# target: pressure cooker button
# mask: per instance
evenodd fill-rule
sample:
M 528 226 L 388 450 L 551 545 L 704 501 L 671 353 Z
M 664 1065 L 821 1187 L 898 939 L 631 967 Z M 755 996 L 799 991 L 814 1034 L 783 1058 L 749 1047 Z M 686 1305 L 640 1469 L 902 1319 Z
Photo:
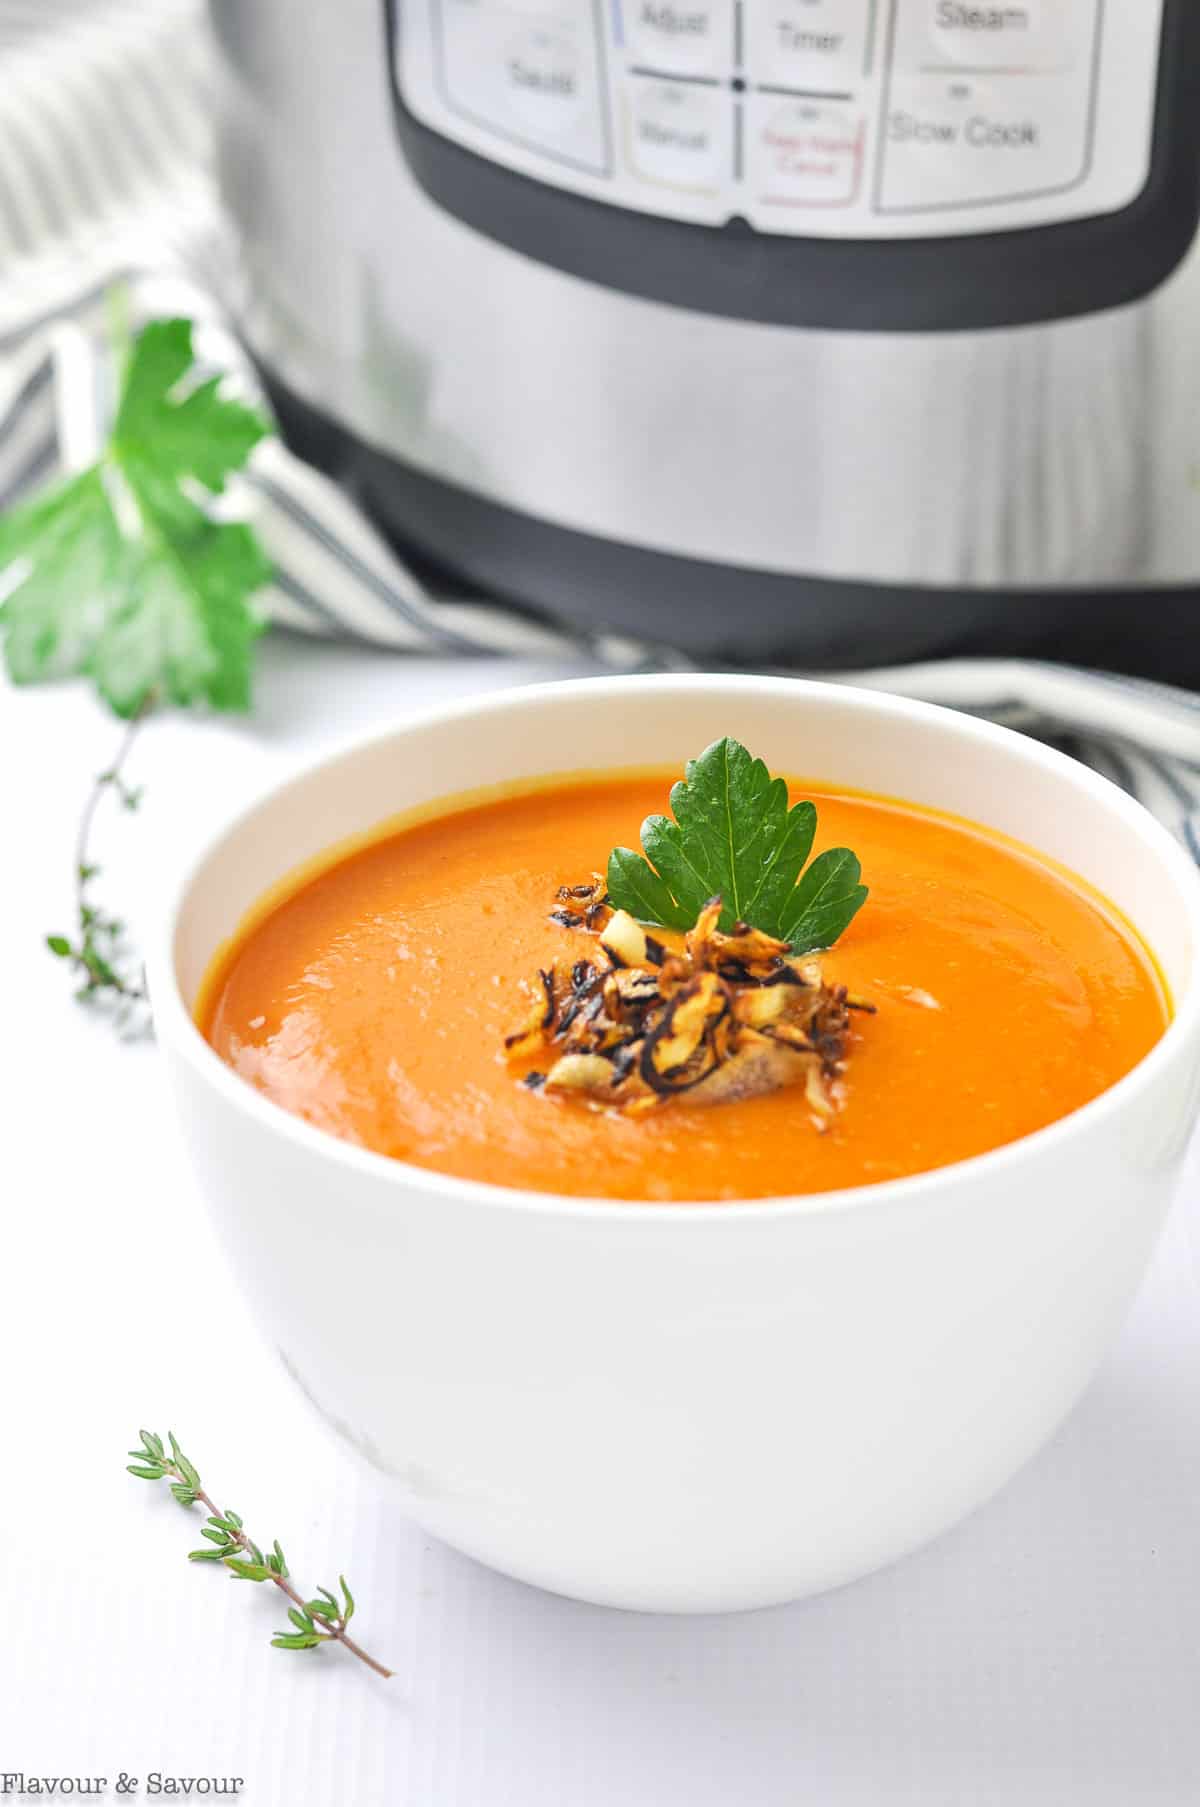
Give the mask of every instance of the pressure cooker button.
M 1098 16 L 1099 0 L 962 0 L 898 0 L 894 56 L 895 67 L 901 71 L 928 71 L 936 68 L 961 67 L 1014 73 L 1065 71 L 1088 63 Z
M 514 113 L 538 133 L 553 136 L 570 129 L 579 114 L 582 99 L 580 59 L 571 36 L 552 29 L 536 27 L 511 38 L 504 48 L 504 80 L 508 103 Z
M 729 0 L 626 0 L 624 19 L 632 56 L 661 71 L 688 73 L 726 70 L 732 57 L 733 31 Z
M 754 97 L 751 112 L 751 172 L 757 199 L 766 206 L 817 207 L 847 206 L 857 198 L 861 179 L 865 131 L 863 118 L 849 109 L 798 98 L 783 102 L 760 95 Z
M 608 164 L 596 39 L 577 2 L 569 11 L 562 0 L 546 0 L 543 17 L 522 19 L 504 7 L 479 0 L 443 0 L 440 39 L 443 77 L 450 105 L 470 120 L 551 157 L 601 173 Z
M 980 81 L 946 77 L 891 82 L 885 121 L 880 204 L 883 211 L 919 211 L 998 202 L 1068 188 L 1083 175 L 1087 160 L 1087 84 L 998 75 Z
M 859 0 L 758 0 L 745 10 L 748 29 L 748 68 L 755 79 L 774 84 L 811 89 L 834 87 L 861 78 L 864 69 L 870 8 Z
M 711 88 L 658 81 L 636 81 L 629 92 L 629 128 L 630 158 L 635 174 L 645 181 L 685 189 L 711 189 L 723 174 L 728 156 L 727 104 L 724 94 Z

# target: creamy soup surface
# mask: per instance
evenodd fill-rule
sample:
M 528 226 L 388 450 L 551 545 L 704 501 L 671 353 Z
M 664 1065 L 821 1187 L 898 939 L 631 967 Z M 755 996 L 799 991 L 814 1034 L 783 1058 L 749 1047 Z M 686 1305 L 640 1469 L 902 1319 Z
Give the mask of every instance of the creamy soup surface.
M 856 1018 L 836 1118 L 820 1134 L 797 1087 L 700 1111 L 671 1103 L 641 1118 L 601 1113 L 526 1089 L 501 1052 L 505 1035 L 528 1016 L 538 969 L 579 960 L 589 938 L 548 920 L 558 886 L 588 879 L 615 844 L 636 847 L 642 818 L 664 809 L 669 779 L 660 774 L 567 784 L 481 804 L 388 834 L 332 863 L 253 921 L 209 973 L 196 1014 L 205 1036 L 235 1071 L 282 1107 L 348 1142 L 447 1174 L 545 1192 L 662 1201 L 749 1199 L 837 1189 L 913 1174 L 998 1147 L 1058 1119 L 1112 1085 L 1148 1052 L 1169 1020 L 1163 989 L 1144 947 L 1102 899 L 1029 853 L 962 823 L 897 803 L 791 783 L 792 797 L 811 796 L 820 811 L 816 849 L 843 844 L 858 853 L 871 897 L 837 945 L 821 958 L 826 975 L 876 1005 L 876 1015 Z

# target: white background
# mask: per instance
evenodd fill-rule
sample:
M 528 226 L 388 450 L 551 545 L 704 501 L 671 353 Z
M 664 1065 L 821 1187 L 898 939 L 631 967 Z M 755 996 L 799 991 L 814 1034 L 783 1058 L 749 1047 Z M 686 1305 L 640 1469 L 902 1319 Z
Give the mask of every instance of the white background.
M 312 1416 L 254 1330 L 213 1240 L 177 1142 L 152 1047 L 122 1047 L 71 1000 L 67 976 L 40 947 L 44 930 L 70 927 L 71 835 L 87 778 L 111 757 L 114 726 L 79 688 L 18 694 L 0 687 L 0 1067 L 2 1247 L 0 1341 L 0 1772 L 146 1774 L 242 1776 L 251 1807 L 361 1807 L 732 1807 L 1194 1807 L 1200 1799 L 1200 1173 L 1196 1160 L 1129 1326 L 1088 1396 L 1049 1448 L 993 1504 L 919 1556 L 856 1586 L 806 1604 L 731 1618 L 647 1618 L 585 1607 L 506 1581 L 426 1538 Z M 164 877 L 225 813 L 297 758 L 446 696 L 555 671 L 523 664 L 416 661 L 275 641 L 264 649 L 258 711 L 251 723 L 154 722 L 144 734 L 131 776 L 149 785 L 142 813 L 101 823 L 108 901 L 149 919 Z M 260 1543 L 279 1535 L 303 1586 L 348 1576 L 358 1597 L 360 1638 L 397 1670 L 384 1684 L 336 1651 L 297 1656 L 267 1648 L 281 1617 L 274 1592 L 186 1562 L 197 1528 L 165 1492 L 123 1472 L 138 1425 L 175 1429 L 219 1500 L 240 1510 Z

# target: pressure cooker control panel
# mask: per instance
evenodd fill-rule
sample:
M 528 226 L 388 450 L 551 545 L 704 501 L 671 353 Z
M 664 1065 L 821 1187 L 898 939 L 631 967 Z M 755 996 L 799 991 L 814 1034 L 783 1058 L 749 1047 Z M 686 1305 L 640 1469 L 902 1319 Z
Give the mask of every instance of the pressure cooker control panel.
M 1150 166 L 1164 0 L 871 0 L 400 0 L 393 43 L 398 97 L 419 123 L 488 161 L 555 188 L 660 217 L 713 226 L 741 218 L 763 234 L 856 239 L 960 235 L 1047 224 L 1110 213 L 1128 205 L 1144 186 Z

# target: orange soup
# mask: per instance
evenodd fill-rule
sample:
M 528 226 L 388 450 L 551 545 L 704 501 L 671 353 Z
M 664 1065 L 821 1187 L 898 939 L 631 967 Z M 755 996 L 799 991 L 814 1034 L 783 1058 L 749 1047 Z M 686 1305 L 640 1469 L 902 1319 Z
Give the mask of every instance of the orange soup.
M 636 848 L 642 817 L 664 808 L 667 778 L 641 775 L 560 784 L 484 802 L 390 831 L 327 865 L 257 912 L 211 969 L 196 1014 L 209 1043 L 238 1074 L 282 1107 L 348 1142 L 447 1174 L 545 1192 L 636 1200 L 736 1200 L 826 1191 L 918 1173 L 996 1148 L 1060 1118 L 1118 1081 L 1163 1034 L 1169 1011 L 1153 962 L 1128 925 L 1099 895 L 1029 852 L 966 823 L 891 801 L 791 783 L 792 797 L 810 796 L 819 808 L 817 848 L 850 845 L 860 857 L 871 897 L 821 964 L 824 973 L 875 1008 L 853 1019 L 838 1111 L 822 1134 L 796 1086 L 695 1111 L 674 1101 L 641 1117 L 599 1111 L 527 1088 L 502 1052 L 505 1036 L 528 1015 L 538 973 L 579 960 L 581 932 L 550 920 L 558 886 L 589 877 L 617 844 Z

